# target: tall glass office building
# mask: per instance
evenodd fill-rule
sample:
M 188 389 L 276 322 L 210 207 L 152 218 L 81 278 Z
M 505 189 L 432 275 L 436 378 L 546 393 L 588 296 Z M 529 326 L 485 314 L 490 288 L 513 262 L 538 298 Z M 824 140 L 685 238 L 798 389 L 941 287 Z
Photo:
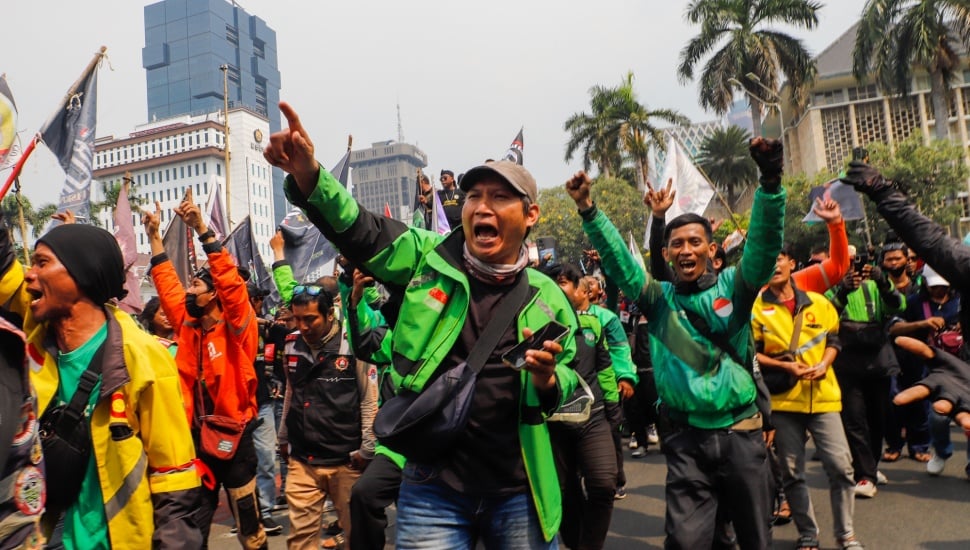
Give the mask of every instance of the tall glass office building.
M 281 115 L 277 107 L 281 85 L 281 78 L 277 63 L 276 33 L 260 18 L 249 14 L 242 8 L 224 0 L 164 0 L 145 7 L 145 46 L 142 52 L 143 66 L 146 70 L 148 115 L 149 121 L 185 114 L 195 115 L 223 110 L 223 76 L 220 66 L 228 65 L 228 92 L 230 106 L 246 107 L 268 117 L 271 132 L 281 130 Z M 273 168 L 274 219 L 278 224 L 284 216 L 287 208 L 282 189 L 283 172 Z

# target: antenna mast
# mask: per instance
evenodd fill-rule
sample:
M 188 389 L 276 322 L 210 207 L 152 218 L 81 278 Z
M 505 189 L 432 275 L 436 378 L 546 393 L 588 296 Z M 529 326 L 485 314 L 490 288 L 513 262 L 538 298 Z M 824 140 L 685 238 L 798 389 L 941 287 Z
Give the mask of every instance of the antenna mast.
M 398 142 L 403 144 L 404 140 L 403 127 L 401 116 L 400 104 L 398 100 L 397 105 L 397 126 Z

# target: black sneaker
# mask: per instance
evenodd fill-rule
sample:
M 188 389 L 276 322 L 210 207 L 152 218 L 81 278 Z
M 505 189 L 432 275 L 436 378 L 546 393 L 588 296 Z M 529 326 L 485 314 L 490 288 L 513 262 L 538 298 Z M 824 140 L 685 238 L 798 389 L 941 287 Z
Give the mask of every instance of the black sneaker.
M 621 500 L 626 498 L 627 494 L 625 488 L 625 486 L 618 486 L 615 491 L 614 498 L 617 500 Z
M 281 534 L 284 528 L 274 520 L 271 516 L 267 516 L 262 519 L 262 524 L 264 532 L 268 535 L 272 536 Z
M 343 532 L 343 531 L 339 524 L 339 520 L 334 520 L 325 528 L 325 533 L 330 536 L 334 536 Z
M 238 527 L 236 524 L 232 524 L 234 525 L 230 528 L 230 533 L 233 534 L 237 534 L 238 532 Z

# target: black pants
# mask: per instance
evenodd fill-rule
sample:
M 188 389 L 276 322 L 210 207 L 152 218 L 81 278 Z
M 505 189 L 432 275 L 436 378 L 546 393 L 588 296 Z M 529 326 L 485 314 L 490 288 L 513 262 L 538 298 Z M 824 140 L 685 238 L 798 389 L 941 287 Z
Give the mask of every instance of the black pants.
M 238 499 L 239 513 L 236 520 L 240 538 L 253 535 L 261 529 L 259 510 L 255 495 L 255 477 L 257 469 L 257 460 L 252 430 L 247 430 L 240 440 L 238 449 L 233 458 L 227 461 L 217 459 L 199 451 L 199 457 L 214 475 L 216 482 L 214 489 L 203 487 L 201 503 L 197 513 L 197 522 L 202 533 L 203 548 L 208 548 L 208 540 L 212 520 L 219 501 L 219 486 L 224 486 L 232 499 L 232 490 L 253 484 L 253 498 Z M 196 448 L 201 449 L 197 441 Z
M 864 378 L 844 375 L 837 378 L 842 392 L 842 407 L 841 418 L 852 457 L 852 463 L 856 482 L 866 480 L 876 483 L 878 465 L 882 452 L 882 443 L 887 413 L 890 379 L 886 377 L 876 377 Z
M 928 452 L 930 445 L 929 412 L 930 405 L 928 400 L 901 406 L 887 405 L 887 415 L 885 436 L 887 448 L 894 451 L 902 451 L 905 445 L 911 455 Z M 890 399 L 893 395 L 918 383 L 925 376 L 923 364 L 903 364 L 901 373 L 891 383 L 892 388 L 890 394 L 885 398 Z M 905 440 L 901 435 L 904 428 L 906 432 Z
M 383 550 L 386 541 L 385 532 L 387 525 L 386 507 L 397 500 L 403 472 L 387 455 L 377 454 L 355 483 L 351 491 L 350 507 L 352 536 L 350 541 L 352 550 Z
M 656 404 L 658 397 L 652 370 L 638 371 L 639 381 L 635 387 L 634 397 L 623 402 L 624 412 L 629 430 L 637 439 L 640 446 L 647 447 L 646 430 L 650 424 L 656 424 L 657 418 Z
M 665 542 L 665 549 L 689 550 L 711 548 L 715 541 L 715 534 L 720 522 L 727 518 L 718 517 L 718 508 L 729 510 L 729 519 L 733 522 L 739 546 L 745 549 L 761 550 L 771 547 L 770 520 L 772 510 L 767 457 L 762 431 L 705 430 L 686 427 L 672 430 L 662 442 L 662 449 L 667 460 Z
M 623 420 L 623 408 L 620 402 L 612 403 L 607 402 L 605 405 L 605 415 L 611 429 L 617 469 L 617 487 L 625 486 L 627 481 L 624 470 L 623 459 L 624 461 L 621 431 Z
M 614 490 L 616 486 L 617 468 L 610 425 L 601 410 L 594 412 L 584 425 L 549 423 L 549 427 L 562 494 L 563 515 L 560 530 L 560 535 L 565 546 L 575 549 L 599 549 L 603 547 L 609 530 L 614 504 Z

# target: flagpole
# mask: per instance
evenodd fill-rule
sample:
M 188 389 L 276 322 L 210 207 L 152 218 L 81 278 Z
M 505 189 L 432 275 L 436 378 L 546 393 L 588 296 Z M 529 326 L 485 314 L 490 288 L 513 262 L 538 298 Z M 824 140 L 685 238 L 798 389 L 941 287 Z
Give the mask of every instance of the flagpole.
M 227 230 L 231 233 L 232 229 L 231 208 L 230 173 L 230 157 L 229 136 L 230 138 L 228 95 L 228 65 L 224 64 L 219 67 L 223 73 L 224 87 L 224 146 L 225 158 L 224 162 L 225 166 L 226 222 L 228 226 Z
M 0 192 L 0 200 L 5 196 L 21 172 L 24 164 L 27 159 L 33 151 L 37 142 L 41 139 L 39 131 L 33 138 L 16 164 Z M 64 96 L 59 105 L 65 105 L 76 93 L 78 88 L 90 72 L 94 70 L 97 65 L 104 56 L 107 49 L 106 46 L 101 46 L 100 49 L 86 67 L 79 78 L 75 81 Z M 42 129 L 47 127 L 58 115 L 58 110 L 52 115 L 42 127 Z
M 19 176 L 16 180 L 15 195 L 18 208 L 18 213 L 19 227 L 23 243 L 24 257 L 24 266 L 30 268 L 30 258 L 27 235 L 27 231 L 22 199 L 20 182 L 19 181 Z

